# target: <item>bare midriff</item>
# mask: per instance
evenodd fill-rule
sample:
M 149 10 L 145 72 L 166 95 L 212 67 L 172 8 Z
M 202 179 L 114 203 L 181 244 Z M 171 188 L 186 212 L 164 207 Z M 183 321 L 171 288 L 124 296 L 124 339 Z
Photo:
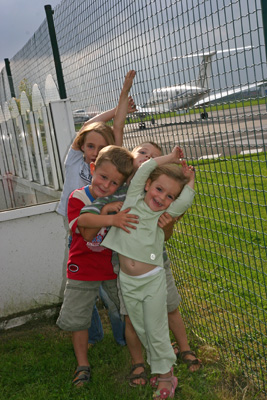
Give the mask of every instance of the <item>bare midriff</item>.
M 119 254 L 120 268 L 124 273 L 128 275 L 135 276 L 141 275 L 149 272 L 154 269 L 157 265 L 154 265 L 134 260 L 125 256 Z

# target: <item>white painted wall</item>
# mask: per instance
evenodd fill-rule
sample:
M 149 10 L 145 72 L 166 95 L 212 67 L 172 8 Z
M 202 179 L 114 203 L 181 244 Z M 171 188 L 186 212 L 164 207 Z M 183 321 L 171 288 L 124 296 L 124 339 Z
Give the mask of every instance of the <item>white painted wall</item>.
M 67 247 L 67 232 L 63 218 L 55 212 L 57 202 L 56 202 L 2 212 L 0 214 L 0 317 L 7 317 L 20 312 L 24 312 L 44 306 L 48 306 L 61 301 L 63 293 L 65 281 L 67 257 L 68 252 Z

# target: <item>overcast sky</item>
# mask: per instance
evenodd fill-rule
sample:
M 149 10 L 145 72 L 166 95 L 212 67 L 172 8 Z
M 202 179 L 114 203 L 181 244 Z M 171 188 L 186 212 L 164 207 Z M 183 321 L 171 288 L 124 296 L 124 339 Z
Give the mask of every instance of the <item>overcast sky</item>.
M 47 5 L 51 5 L 52 9 L 62 1 L 60 0 L 0 0 L 0 72 L 4 66 L 4 59 L 7 58 L 11 59 L 27 42 L 30 39 L 46 17 L 44 6 Z

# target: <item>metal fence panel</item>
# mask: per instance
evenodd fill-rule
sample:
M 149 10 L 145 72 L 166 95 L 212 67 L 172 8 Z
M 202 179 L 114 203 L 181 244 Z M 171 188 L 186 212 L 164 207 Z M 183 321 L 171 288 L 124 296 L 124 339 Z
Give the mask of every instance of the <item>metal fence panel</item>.
M 194 205 L 178 225 L 168 247 L 178 288 L 183 297 L 183 313 L 190 328 L 203 340 L 217 345 L 223 357 L 240 363 L 244 372 L 266 393 L 266 274 L 267 270 L 266 249 L 266 138 L 267 132 L 266 91 L 266 50 L 264 39 L 267 23 L 266 10 L 260 0 L 226 0 L 218 1 L 170 0 L 128 1 L 115 0 L 89 2 L 85 0 L 64 0 L 55 9 L 54 20 L 67 94 L 73 103 L 73 109 L 83 109 L 90 114 L 116 106 L 123 77 L 129 69 L 135 69 L 137 73 L 131 93 L 138 105 L 139 113 L 129 119 L 125 129 L 125 145 L 130 148 L 145 140 L 152 140 L 160 144 L 165 152 L 178 143 L 185 150 L 186 159 L 196 167 L 196 199 Z M 45 78 L 49 74 L 56 78 L 47 26 L 45 20 L 31 39 L 10 61 L 15 90 L 18 98 L 20 82 L 25 78 L 30 87 L 37 82 L 43 94 Z M 10 96 L 5 69 L 1 72 L 0 97 L 2 105 Z

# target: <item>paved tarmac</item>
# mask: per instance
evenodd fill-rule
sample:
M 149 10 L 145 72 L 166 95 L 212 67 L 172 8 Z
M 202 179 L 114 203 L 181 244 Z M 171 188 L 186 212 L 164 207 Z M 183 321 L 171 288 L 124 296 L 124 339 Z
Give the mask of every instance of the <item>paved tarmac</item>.
M 138 123 L 134 123 L 126 126 L 125 133 L 125 146 L 131 149 L 138 143 L 148 140 L 152 140 L 161 145 L 166 151 L 170 151 L 175 144 L 179 144 L 184 150 L 186 159 L 217 158 L 223 158 L 232 155 L 262 152 L 266 151 L 267 135 L 267 105 L 257 106 L 216 111 L 210 112 L 208 119 L 202 120 L 198 114 L 194 115 L 181 115 L 171 118 L 165 118 L 158 121 L 154 124 L 149 121 L 145 121 L 146 129 L 139 129 Z

